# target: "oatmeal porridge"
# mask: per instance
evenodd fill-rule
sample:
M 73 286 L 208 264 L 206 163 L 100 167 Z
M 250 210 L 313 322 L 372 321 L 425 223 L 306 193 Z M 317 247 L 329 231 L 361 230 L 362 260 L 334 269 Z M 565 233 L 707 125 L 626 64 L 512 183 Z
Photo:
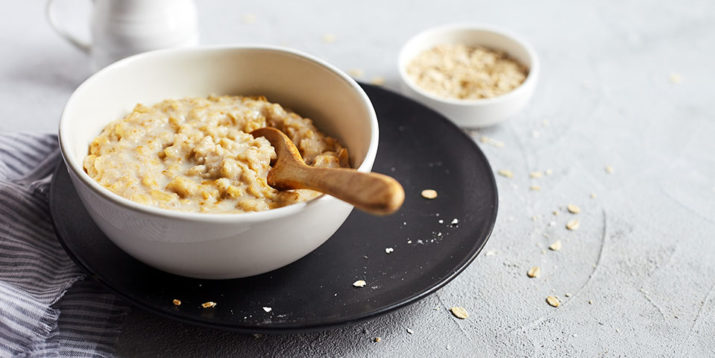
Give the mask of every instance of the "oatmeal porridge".
M 137 202 L 161 208 L 195 212 L 228 213 L 262 211 L 316 198 L 320 193 L 308 190 L 279 191 L 269 186 L 266 180 L 271 160 L 276 158 L 275 150 L 265 138 L 254 138 L 249 132 L 262 127 L 274 127 L 286 133 L 296 145 L 307 164 L 318 167 L 349 167 L 348 151 L 336 140 L 321 133 L 310 120 L 268 101 L 264 97 L 210 96 L 206 98 L 187 98 L 163 101 L 150 107 L 139 104 L 125 117 L 109 124 L 90 145 L 89 154 L 84 161 L 84 169 L 95 181 L 117 194 Z

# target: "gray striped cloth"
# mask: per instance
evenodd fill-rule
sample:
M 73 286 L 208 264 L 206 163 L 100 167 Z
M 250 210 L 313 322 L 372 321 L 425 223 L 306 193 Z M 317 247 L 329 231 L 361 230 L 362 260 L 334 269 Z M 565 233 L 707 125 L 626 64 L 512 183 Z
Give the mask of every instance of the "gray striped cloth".
M 51 222 L 48 206 L 48 191 L 52 172 L 59 160 L 57 138 L 53 135 L 23 134 L 0 134 L 0 356 L 63 357 L 114 356 L 114 346 L 124 317 L 129 309 L 122 301 L 90 280 L 85 280 L 85 276 L 67 255 L 57 241 Z

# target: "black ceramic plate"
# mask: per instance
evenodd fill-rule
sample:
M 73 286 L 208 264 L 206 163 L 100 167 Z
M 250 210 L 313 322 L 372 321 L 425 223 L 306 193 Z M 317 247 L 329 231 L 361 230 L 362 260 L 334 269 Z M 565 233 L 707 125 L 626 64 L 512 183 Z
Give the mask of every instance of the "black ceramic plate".
M 400 211 L 388 217 L 376 217 L 354 210 L 342 227 L 323 245 L 303 259 L 276 271 L 249 278 L 229 280 L 205 280 L 186 278 L 162 272 L 137 261 L 116 247 L 92 222 L 74 190 L 64 164 L 58 167 L 53 178 L 50 206 L 57 234 L 65 249 L 75 262 L 95 278 L 134 305 L 154 313 L 188 323 L 247 332 L 274 332 L 312 329 L 337 325 L 372 317 L 414 302 L 432 293 L 450 281 L 475 259 L 491 233 L 497 215 L 497 193 L 493 173 L 484 155 L 469 137 L 441 115 L 407 98 L 375 86 L 363 85 L 379 117 L 380 141 L 374 171 L 394 176 L 404 187 L 407 199 Z M 419 194 L 426 188 L 436 189 L 440 195 L 435 200 L 426 200 Z M 207 301 L 217 302 L 216 308 L 204 309 L 200 304 Z M 355 288 L 352 284 L 361 278 L 368 283 L 364 288 Z M 178 308 L 171 303 L 174 297 L 183 301 Z M 386 247 L 395 250 L 387 255 Z M 262 307 L 271 307 L 270 313 Z

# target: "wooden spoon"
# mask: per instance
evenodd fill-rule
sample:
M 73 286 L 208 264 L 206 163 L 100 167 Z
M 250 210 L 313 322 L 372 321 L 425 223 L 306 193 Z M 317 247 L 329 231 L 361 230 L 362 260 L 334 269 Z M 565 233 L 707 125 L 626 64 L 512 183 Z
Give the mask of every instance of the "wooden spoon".
M 390 214 L 398 210 L 404 201 L 404 191 L 401 185 L 394 179 L 388 176 L 376 173 L 365 173 L 345 168 L 325 168 L 313 167 L 306 165 L 291 139 L 278 129 L 267 127 L 255 130 L 250 133 L 256 138 L 261 137 L 266 138 L 276 150 L 277 158 L 268 174 L 267 181 L 270 186 L 279 190 L 296 189 L 310 189 L 331 195 L 371 214 L 384 215 Z

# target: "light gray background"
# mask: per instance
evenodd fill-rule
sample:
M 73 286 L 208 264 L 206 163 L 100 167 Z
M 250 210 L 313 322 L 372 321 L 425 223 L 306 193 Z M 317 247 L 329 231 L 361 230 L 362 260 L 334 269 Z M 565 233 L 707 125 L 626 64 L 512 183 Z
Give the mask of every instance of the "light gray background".
M 414 305 L 373 320 L 330 331 L 259 338 L 180 324 L 134 310 L 129 316 L 117 347 L 123 356 L 214 356 L 218 355 L 313 356 L 715 356 L 715 85 L 715 4 L 711 1 L 613 1 L 593 3 L 562 1 L 350 1 L 211 1 L 198 1 L 202 43 L 262 43 L 291 46 L 326 59 L 343 69 L 362 69 L 368 82 L 374 76 L 384 76 L 387 88 L 398 89 L 395 65 L 398 49 L 411 35 L 431 26 L 455 22 L 493 23 L 521 34 L 535 46 L 542 63 L 542 74 L 531 106 L 505 124 L 470 134 L 476 138 L 485 135 L 506 143 L 502 148 L 479 143 L 495 169 L 512 169 L 515 178 L 498 177 L 500 208 L 496 229 L 482 254 L 461 276 L 435 294 Z M 54 132 L 64 104 L 71 92 L 89 74 L 87 58 L 53 34 L 43 17 L 43 1 L 5 1 L 0 17 L 2 53 L 0 60 L 0 131 Z M 563 226 L 572 216 L 563 210 L 568 202 L 581 206 L 581 229 L 569 233 Z M 77 30 L 83 29 L 87 6 L 74 1 L 78 9 L 64 12 Z M 465 306 L 471 317 L 457 321 L 446 309 L 454 305 Z M 529 280 L 525 273 L 534 264 L 542 267 L 542 277 Z M 558 295 L 563 301 L 558 309 L 545 304 L 546 295 Z M 553 175 L 530 180 L 529 171 L 552 169 Z M 556 239 L 564 243 L 560 252 L 545 250 Z M 336 36 L 334 43 L 323 42 L 324 33 Z M 671 74 L 681 75 L 682 83 L 672 83 Z M 255 15 L 255 23 L 245 23 L 244 15 Z M 541 191 L 529 191 L 531 184 L 541 185 Z M 603 169 L 609 164 L 616 170 L 610 175 Z M 380 343 L 370 341 L 377 336 L 383 337 Z

